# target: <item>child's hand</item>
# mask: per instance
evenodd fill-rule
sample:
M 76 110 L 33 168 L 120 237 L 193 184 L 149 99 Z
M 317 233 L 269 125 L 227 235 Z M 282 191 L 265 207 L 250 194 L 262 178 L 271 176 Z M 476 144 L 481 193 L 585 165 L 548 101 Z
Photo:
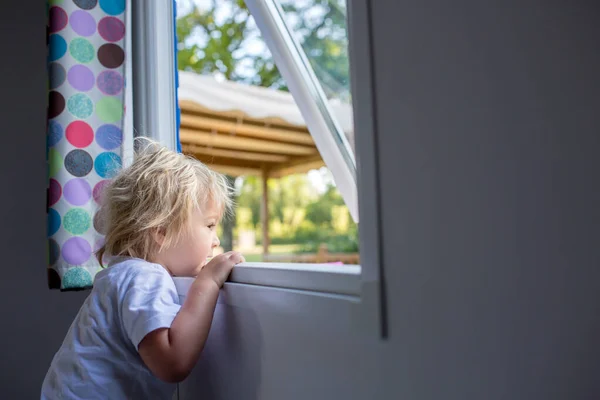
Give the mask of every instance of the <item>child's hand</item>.
M 228 253 L 221 254 L 215 257 L 203 267 L 198 275 L 197 279 L 209 279 L 216 283 L 219 288 L 221 288 L 228 277 L 234 265 L 245 262 L 244 256 L 237 252 L 226 252 Z

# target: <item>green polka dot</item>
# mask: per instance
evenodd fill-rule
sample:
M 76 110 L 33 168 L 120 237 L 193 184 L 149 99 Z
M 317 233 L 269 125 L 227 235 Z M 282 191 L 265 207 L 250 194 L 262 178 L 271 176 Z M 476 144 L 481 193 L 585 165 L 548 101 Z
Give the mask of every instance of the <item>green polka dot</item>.
M 56 149 L 52 148 L 51 148 L 48 153 L 49 171 L 49 176 L 51 177 L 55 177 L 63 165 L 63 160 L 60 154 Z
M 107 96 L 100 99 L 96 104 L 96 112 L 99 119 L 106 123 L 114 123 L 118 122 L 122 119 L 123 115 L 123 105 L 119 98 Z
M 91 116 L 93 112 L 93 103 L 91 99 L 87 95 L 79 93 L 70 97 L 67 103 L 67 107 L 70 113 L 79 119 L 85 119 Z
M 86 232 L 90 228 L 91 224 L 91 219 L 89 215 L 85 210 L 78 208 L 73 208 L 66 213 L 63 219 L 63 225 L 65 230 L 74 235 L 80 235 Z
M 82 38 L 76 38 L 71 41 L 69 47 L 69 51 L 72 57 L 77 61 L 81 63 L 89 63 L 94 59 L 95 53 L 93 45 L 87 40 Z
M 75 267 L 71 268 L 64 274 L 62 279 L 63 289 L 83 288 L 92 286 L 92 277 L 88 271 L 79 267 Z

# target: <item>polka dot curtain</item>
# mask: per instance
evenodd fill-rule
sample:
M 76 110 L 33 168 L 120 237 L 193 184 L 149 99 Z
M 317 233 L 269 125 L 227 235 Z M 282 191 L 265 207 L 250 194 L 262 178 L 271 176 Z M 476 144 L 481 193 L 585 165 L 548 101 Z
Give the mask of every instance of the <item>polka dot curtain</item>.
M 49 176 L 48 193 L 48 276 L 50 289 L 75 290 L 91 287 L 95 273 L 101 268 L 93 252 L 102 244 L 103 238 L 97 214 L 102 191 L 108 180 L 116 174 L 122 165 L 125 91 L 125 0 L 48 0 L 48 89 L 47 155 Z

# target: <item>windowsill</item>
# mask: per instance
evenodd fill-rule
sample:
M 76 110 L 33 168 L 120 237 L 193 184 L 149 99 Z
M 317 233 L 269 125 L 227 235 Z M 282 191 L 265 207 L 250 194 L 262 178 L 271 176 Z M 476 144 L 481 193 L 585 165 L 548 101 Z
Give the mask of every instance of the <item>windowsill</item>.
M 358 296 L 361 290 L 361 267 L 357 265 L 305 264 L 283 263 L 272 263 L 245 263 L 235 266 L 227 282 L 308 291 L 335 294 Z M 179 296 L 185 296 L 194 278 L 181 278 L 174 278 Z

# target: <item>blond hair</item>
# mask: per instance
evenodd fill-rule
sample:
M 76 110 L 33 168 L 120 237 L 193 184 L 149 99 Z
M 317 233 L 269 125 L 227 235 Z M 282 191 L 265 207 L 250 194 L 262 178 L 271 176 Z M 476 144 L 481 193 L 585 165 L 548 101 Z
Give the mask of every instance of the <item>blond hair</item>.
M 187 156 L 172 151 L 148 139 L 142 139 L 147 144 L 138 150 L 132 165 L 122 170 L 104 189 L 102 205 L 99 211 L 106 236 L 104 245 L 95 253 L 101 266 L 104 256 L 126 256 L 144 259 L 149 259 L 158 252 L 175 244 L 189 232 L 191 215 L 196 210 L 203 212 L 211 202 L 221 211 L 221 215 L 227 214 L 232 206 L 231 194 L 232 190 L 224 176 L 213 171 L 199 161 Z M 160 247 L 154 237 L 154 232 L 162 232 L 166 238 Z

